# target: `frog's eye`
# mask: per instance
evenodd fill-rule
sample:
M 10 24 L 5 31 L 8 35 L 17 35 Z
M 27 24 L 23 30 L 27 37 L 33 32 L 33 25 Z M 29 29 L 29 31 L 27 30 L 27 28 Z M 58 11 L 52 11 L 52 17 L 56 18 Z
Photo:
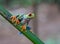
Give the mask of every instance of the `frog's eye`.
M 29 14 L 29 16 L 32 16 L 32 14 Z

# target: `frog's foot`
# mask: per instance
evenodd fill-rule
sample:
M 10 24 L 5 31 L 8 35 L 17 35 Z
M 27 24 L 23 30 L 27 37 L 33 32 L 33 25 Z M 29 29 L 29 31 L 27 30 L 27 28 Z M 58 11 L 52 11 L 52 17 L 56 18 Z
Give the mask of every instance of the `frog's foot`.
M 20 21 L 17 19 L 15 20 L 16 24 L 20 24 Z
M 17 19 L 16 16 L 12 16 L 10 17 L 12 22 L 13 24 L 16 20 Z
M 26 31 L 26 26 L 24 25 L 23 24 L 21 32 L 22 31 Z

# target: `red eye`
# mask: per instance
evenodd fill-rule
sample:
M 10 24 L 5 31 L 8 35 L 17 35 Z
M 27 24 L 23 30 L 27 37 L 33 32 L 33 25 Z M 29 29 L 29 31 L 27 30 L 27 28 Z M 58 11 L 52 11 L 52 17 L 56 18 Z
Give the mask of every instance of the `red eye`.
M 29 16 L 32 16 L 32 14 L 29 14 Z

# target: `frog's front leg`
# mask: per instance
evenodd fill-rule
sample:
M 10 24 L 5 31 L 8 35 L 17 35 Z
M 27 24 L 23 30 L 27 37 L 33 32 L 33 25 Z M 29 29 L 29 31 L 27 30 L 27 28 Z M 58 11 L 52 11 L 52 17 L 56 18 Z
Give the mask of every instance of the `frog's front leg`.
M 20 31 L 26 31 L 26 25 L 23 25 L 21 28 L 23 29 Z

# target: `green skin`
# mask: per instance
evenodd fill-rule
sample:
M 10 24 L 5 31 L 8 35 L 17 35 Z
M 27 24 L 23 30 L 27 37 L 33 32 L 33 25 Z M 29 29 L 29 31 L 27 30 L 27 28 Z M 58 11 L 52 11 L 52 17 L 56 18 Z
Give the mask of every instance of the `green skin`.
M 29 14 L 25 15 L 17 15 L 17 19 L 21 21 L 19 22 L 24 25 L 28 25 L 30 21 L 35 15 L 32 13 L 29 17 Z
M 30 14 L 24 15 L 25 14 L 21 15 L 17 15 L 16 18 L 20 21 L 20 25 L 22 26 L 19 26 L 23 29 L 21 30 L 28 28 L 30 30 L 31 29 L 28 25 L 30 21 L 34 16 L 34 14 Z M 25 27 L 23 28 L 22 28 L 23 25 Z

